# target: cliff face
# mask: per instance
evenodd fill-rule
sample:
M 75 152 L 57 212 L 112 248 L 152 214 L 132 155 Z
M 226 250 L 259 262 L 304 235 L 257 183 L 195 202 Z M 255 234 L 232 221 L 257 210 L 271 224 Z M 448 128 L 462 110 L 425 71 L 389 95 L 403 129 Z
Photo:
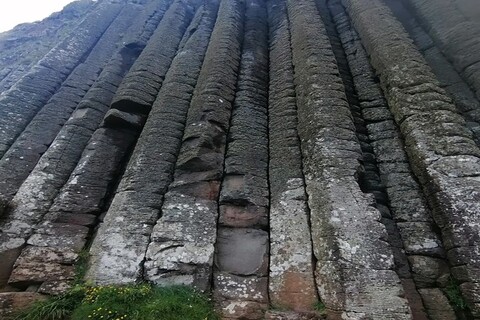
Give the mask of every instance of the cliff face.
M 318 319 L 313 307 L 320 299 L 326 307 L 328 319 L 480 319 L 480 13 L 474 0 L 274 0 L 199 0 L 91 1 L 81 0 L 42 22 L 20 26 L 0 35 L 0 293 L 0 318 L 29 301 L 64 291 L 75 276 L 75 264 L 82 250 L 89 253 L 88 279 L 99 284 L 121 284 L 148 281 L 158 285 L 186 284 L 211 293 L 224 319 Z M 460 310 L 451 300 L 456 285 L 469 308 Z

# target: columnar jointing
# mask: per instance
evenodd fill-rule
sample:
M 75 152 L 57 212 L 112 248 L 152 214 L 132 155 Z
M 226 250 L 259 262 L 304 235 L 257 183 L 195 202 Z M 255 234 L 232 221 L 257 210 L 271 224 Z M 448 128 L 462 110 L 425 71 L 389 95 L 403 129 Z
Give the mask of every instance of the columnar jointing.
M 27 179 L 22 184 L 11 202 L 8 214 L 1 223 L 1 235 L 2 240 L 0 253 L 2 257 L 2 284 L 9 276 L 11 266 L 29 237 L 33 232 L 36 225 L 42 221 L 42 217 L 47 213 L 50 206 L 55 197 L 75 166 L 88 139 L 100 122 L 107 109 L 116 89 L 115 80 L 119 82 L 123 76 L 122 61 L 115 62 L 113 58 L 102 72 L 91 88 L 79 103 L 74 113 L 68 120 L 57 136 L 48 150 L 41 158 Z M 130 9 L 124 12 L 112 23 L 111 28 L 117 33 L 128 28 L 128 22 L 132 16 L 139 12 L 137 7 L 129 5 Z M 17 283 L 23 287 L 24 281 L 21 276 L 17 279 L 12 278 L 8 281 L 13 284 Z M 39 122 L 38 125 L 48 127 L 48 122 Z M 14 179 L 11 183 L 23 182 Z M 118 41 L 118 37 L 113 37 L 113 41 Z M 103 40 L 99 44 L 107 46 Z M 28 148 L 24 152 L 29 153 Z M 42 281 L 32 281 L 37 283 Z M 51 226 L 47 229 L 52 230 Z
M 367 122 L 363 117 L 352 75 L 345 51 L 335 24 L 332 19 L 333 11 L 332 1 L 318 0 L 316 2 L 320 13 L 325 23 L 327 32 L 336 58 L 342 80 L 344 84 L 348 103 L 352 114 L 357 136 L 360 142 L 362 153 L 362 169 L 359 173 L 359 184 L 362 191 L 372 194 L 375 199 L 375 206 L 382 215 L 381 223 L 385 225 L 388 236 L 387 240 L 393 252 L 395 271 L 402 281 L 404 291 L 414 318 L 419 319 L 427 319 L 423 309 L 422 301 L 412 282 L 404 247 L 400 235 L 398 227 L 393 219 L 389 209 L 388 196 L 381 182 L 377 162 L 382 162 L 390 158 L 387 153 L 390 149 L 393 155 L 398 155 L 399 150 L 400 139 L 394 139 L 387 141 L 375 141 L 370 139 L 366 126 Z M 378 99 L 377 104 L 383 104 L 384 100 L 379 90 L 379 96 L 371 96 Z M 375 94 L 374 90 L 380 88 L 364 88 L 367 92 Z M 365 64 L 359 68 L 369 70 L 368 59 Z M 380 147 L 382 152 L 375 152 Z M 396 159 L 401 161 L 401 157 Z
M 144 117 L 131 113 L 121 112 L 116 109 L 110 109 L 106 114 L 99 128 L 94 132 L 74 170 L 56 198 L 50 210 L 49 220 L 54 218 L 61 221 L 77 220 L 79 224 L 93 227 L 96 223 L 96 217 L 108 208 L 111 193 L 116 186 L 118 178 L 121 174 L 125 163 L 143 125 Z M 170 3 L 166 1 L 161 2 L 152 2 L 153 6 L 149 6 L 139 15 L 122 40 L 124 45 L 117 53 L 115 61 L 119 72 L 116 84 L 128 70 L 137 58 L 158 25 Z M 112 76 L 110 67 L 106 67 Z
M 421 18 L 422 23 L 426 28 L 448 60 L 452 62 L 456 69 L 475 91 L 477 98 L 480 98 L 480 29 L 479 16 L 469 16 L 469 14 L 475 14 L 476 8 L 468 8 L 469 2 L 473 4 L 475 2 L 468 0 L 440 0 L 433 3 L 423 0 L 404 0 L 403 2 L 412 8 L 414 13 Z
M 74 1 L 66 6 L 61 12 L 52 15 L 42 21 L 30 24 L 24 24 L 6 32 L 2 32 L 0 36 L 0 49 L 1 53 L 0 62 L 0 94 L 5 92 L 26 74 L 54 47 L 65 38 L 71 35 L 77 27 L 85 18 L 89 13 L 98 8 L 101 4 L 97 1 Z
M 362 117 L 366 126 L 365 135 L 358 137 L 371 145 L 368 149 L 363 143 L 365 173 L 363 175 L 365 180 L 364 187 L 375 195 L 377 206 L 382 215 L 382 222 L 386 225 L 395 260 L 396 271 L 401 279 L 414 319 L 426 319 L 424 305 L 429 316 L 434 319 L 447 319 L 455 317 L 446 297 L 440 288 L 444 288 L 450 275 L 440 237 L 435 233 L 431 213 L 422 194 L 420 185 L 416 181 L 410 169 L 399 130 L 393 121 L 393 117 L 383 96 L 380 86 L 376 81 L 374 72 L 370 66 L 367 54 L 340 1 L 329 1 L 329 8 L 343 46 L 351 73 L 351 80 L 357 95 L 355 99 L 360 107 Z M 423 299 L 423 305 L 419 293 Z
M 298 126 L 301 143 L 306 184 L 311 212 L 312 236 L 314 252 L 317 259 L 316 277 L 319 292 L 332 317 L 357 319 L 364 317 L 372 319 L 410 319 L 410 312 L 397 276 L 393 268 L 393 255 L 386 240 L 387 236 L 384 226 L 380 222 L 380 213 L 372 205 L 374 201 L 361 191 L 355 177 L 362 154 L 338 69 L 325 29 L 313 1 L 287 1 L 292 36 L 293 62 L 295 69 L 295 80 L 298 102 Z
M 247 317 L 251 319 L 264 319 L 263 313 L 268 309 L 268 258 L 269 254 L 268 223 L 268 133 L 267 103 L 268 89 L 268 31 L 266 6 L 264 0 L 248 0 L 246 4 L 243 45 L 240 67 L 227 142 L 224 171 L 219 201 L 219 224 L 217 234 L 214 276 L 214 297 L 225 319 L 241 319 Z
M 468 6 L 471 0 L 254 0 L 100 0 L 95 4 L 88 1 L 70 18 L 62 17 L 52 25 L 66 22 L 45 45 L 28 42 L 27 47 L 41 50 L 7 70 L 0 70 L 0 87 L 10 88 L 0 93 L 0 319 L 19 303 L 65 292 L 75 279 L 75 266 L 83 249 L 90 253 L 87 279 L 99 284 L 125 284 L 145 281 L 159 286 L 188 285 L 210 294 L 222 319 L 304 320 L 309 319 L 444 320 L 480 318 L 480 104 L 478 94 L 480 11 Z M 459 310 L 456 299 L 467 301 L 468 310 Z M 52 47 L 75 24 L 74 32 Z M 38 25 L 52 28 L 46 19 Z
M 5 154 L 0 161 L 0 198 L 6 201 L 10 201 L 33 169 L 42 155 L 48 148 L 80 102 L 91 88 L 90 97 L 94 91 L 92 87 L 106 64 L 116 52 L 117 44 L 122 38 L 122 34 L 129 27 L 132 16 L 136 16 L 141 9 L 137 6 L 128 5 L 124 7 L 118 16 L 105 32 L 85 60 L 76 67 L 60 88 L 39 111 Z M 114 85 L 107 87 L 111 91 L 115 91 Z
M 439 82 L 441 87 L 445 89 L 466 121 L 466 125 L 472 132 L 477 145 L 480 145 L 480 99 L 476 97 L 475 91 L 470 88 L 468 84 L 441 50 L 441 46 L 438 45 L 420 24 L 408 8 L 403 2 L 389 0 L 385 1 L 397 18 L 403 25 L 431 68 Z M 476 53 L 468 48 L 468 55 L 477 55 L 480 61 L 480 51 Z M 448 11 L 448 16 L 458 14 L 454 11 Z M 437 19 L 446 19 L 442 13 Z M 468 3 L 468 1 L 461 0 L 461 3 Z M 476 38 L 480 40 L 480 33 Z M 468 42 L 468 38 L 463 40 Z
M 201 290 L 210 290 L 217 224 L 219 188 L 222 177 L 226 140 L 240 57 L 240 51 L 244 9 L 244 2 L 229 0 L 221 2 L 217 19 L 187 116 L 180 150 L 175 163 L 174 179 L 166 194 L 160 217 L 153 230 L 146 258 L 152 260 L 146 264 L 156 283 L 165 284 L 189 284 Z M 173 162 L 176 154 L 173 154 Z
M 157 195 L 162 197 L 159 203 L 159 219 L 153 229 L 148 247 L 144 269 L 144 278 L 160 285 L 177 284 L 197 284 L 204 290 L 209 287 L 209 274 L 201 274 L 202 279 L 196 280 L 195 275 L 197 268 L 203 270 L 202 259 L 211 260 L 211 255 L 204 250 L 196 252 L 191 246 L 196 242 L 192 239 L 200 239 L 200 246 L 206 237 L 210 236 L 214 237 L 214 231 L 209 229 L 210 234 L 204 234 L 200 216 L 192 217 L 199 220 L 191 221 L 194 225 L 188 225 L 189 220 L 193 218 L 187 213 L 181 211 L 177 217 L 175 207 L 181 207 L 181 203 L 168 207 L 168 193 L 165 199 L 165 205 L 163 197 L 174 177 L 175 164 L 179 154 L 190 108 L 199 93 L 202 76 L 207 61 L 212 58 L 212 53 L 206 50 L 211 37 L 210 43 L 217 41 L 217 36 L 212 33 L 218 13 L 218 23 L 224 19 L 225 8 L 221 8 L 219 13 L 219 1 L 210 1 L 200 12 L 199 23 L 194 32 L 185 44 L 185 57 L 176 57 L 175 65 L 172 69 L 172 82 L 164 86 L 166 91 L 173 92 L 172 103 L 159 97 L 158 106 L 162 105 L 162 111 L 158 113 L 158 117 L 154 117 L 155 125 L 151 127 L 150 135 L 154 133 L 164 136 L 165 142 L 165 147 L 161 149 L 159 155 L 163 160 L 156 164 L 160 170 L 158 174 L 161 178 Z M 179 93 L 174 92 L 180 89 Z
M 423 187 L 432 208 L 435 221 L 440 228 L 453 276 L 462 283 L 460 287 L 474 314 L 479 315 L 478 274 L 480 260 L 478 248 L 479 244 L 480 183 L 478 178 L 480 173 L 480 151 L 475 144 L 463 118 L 457 112 L 455 107 L 438 84 L 430 69 L 419 52 L 414 46 L 401 25 L 394 18 L 384 4 L 379 1 L 360 2 L 350 1 L 343 1 L 359 33 L 376 69 L 391 109 L 405 139 L 406 149 L 414 171 Z
M 302 161 L 297 130 L 297 110 L 293 71 L 289 24 L 287 17 L 285 1 L 270 1 L 268 5 L 269 9 L 270 37 L 270 77 L 269 100 L 269 153 L 270 157 L 269 168 L 270 194 L 270 256 L 269 293 L 271 305 L 277 309 L 291 309 L 297 311 L 305 311 L 312 310 L 317 300 L 316 288 L 313 275 L 314 267 L 313 263 L 311 237 L 309 222 L 309 213 L 302 169 Z
M 163 159 L 168 154 L 157 150 L 150 144 L 165 146 L 154 139 L 159 135 L 150 136 L 148 132 L 151 125 L 147 122 L 127 167 L 116 193 L 94 240 L 91 251 L 91 267 L 87 276 L 98 283 L 130 283 L 142 279 L 143 265 L 151 231 L 161 205 L 161 195 L 158 186 L 162 184 L 150 178 L 155 166 L 150 165 L 157 162 L 158 158 Z M 158 94 L 159 98 L 163 98 L 163 94 L 154 91 L 159 90 L 173 60 L 177 53 L 177 49 L 193 16 L 195 8 L 188 1 L 176 0 L 168 10 L 146 47 L 128 74 L 136 73 L 137 77 L 126 75 L 118 91 L 112 107 L 130 106 L 124 112 L 139 113 L 148 113 Z M 161 168 L 157 171 L 159 175 L 163 173 Z M 159 104 L 155 102 L 157 110 Z M 127 92 L 132 96 L 128 98 Z
M 103 4 L 94 11 L 90 13 L 71 35 L 59 44 L 40 60 L 36 66 L 7 91 L 0 96 L 0 156 L 3 156 L 10 146 L 35 115 L 45 104 L 77 65 L 88 55 L 90 51 L 121 10 L 122 5 Z

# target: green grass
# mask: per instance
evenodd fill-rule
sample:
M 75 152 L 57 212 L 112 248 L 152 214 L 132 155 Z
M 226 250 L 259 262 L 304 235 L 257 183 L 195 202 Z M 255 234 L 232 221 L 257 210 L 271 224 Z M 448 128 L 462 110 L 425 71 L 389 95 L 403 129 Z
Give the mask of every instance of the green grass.
M 455 279 L 451 278 L 450 278 L 448 283 L 446 287 L 445 288 L 445 292 L 448 298 L 454 309 L 459 310 L 467 310 L 468 306 L 462 295 L 461 290 L 458 283 Z
M 219 319 L 215 313 L 211 302 L 208 298 L 188 287 L 179 286 L 164 288 L 144 284 L 142 285 L 116 286 L 87 286 L 77 285 L 63 295 L 44 301 L 38 302 L 29 309 L 17 317 L 18 320 L 117 320 L 179 320 L 215 320 Z
M 326 312 L 326 307 L 324 303 L 320 301 L 319 301 L 314 304 L 314 310 L 320 313 L 321 314 L 327 313 Z
M 52 297 L 47 300 L 35 302 L 31 307 L 22 312 L 13 319 L 17 320 L 61 320 L 68 319 L 72 312 L 82 301 L 85 295 L 85 291 L 83 288 L 76 286 L 63 295 Z

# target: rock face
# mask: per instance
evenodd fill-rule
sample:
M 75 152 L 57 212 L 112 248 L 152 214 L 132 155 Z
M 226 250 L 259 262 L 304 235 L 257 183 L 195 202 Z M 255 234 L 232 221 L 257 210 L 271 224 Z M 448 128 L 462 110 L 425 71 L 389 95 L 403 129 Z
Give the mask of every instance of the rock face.
M 480 11 L 473 0 L 368 0 L 80 0 L 41 22 L 19 26 L 0 35 L 0 317 L 5 318 L 36 300 L 65 291 L 72 281 L 81 251 L 89 252 L 87 279 L 99 284 L 122 284 L 146 281 L 162 286 L 183 284 L 210 293 L 222 319 L 423 319 L 440 320 L 480 318 Z

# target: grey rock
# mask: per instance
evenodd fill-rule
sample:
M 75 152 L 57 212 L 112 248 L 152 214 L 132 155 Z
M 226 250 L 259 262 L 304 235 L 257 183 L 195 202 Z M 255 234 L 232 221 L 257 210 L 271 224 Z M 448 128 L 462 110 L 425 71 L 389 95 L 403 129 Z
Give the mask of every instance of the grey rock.
M 110 109 L 106 114 L 103 122 L 101 126 L 121 128 L 131 128 L 138 129 L 142 128 L 146 118 L 141 115 L 134 114 L 121 111 L 117 109 Z
M 378 1 L 371 1 L 367 3 L 350 1 L 342 1 L 349 12 L 355 26 L 359 32 L 366 49 L 371 56 L 372 65 L 377 69 L 382 86 L 385 90 L 387 100 L 404 137 L 406 149 L 414 172 L 425 190 L 433 212 L 435 221 L 441 229 L 444 244 L 447 251 L 454 247 L 468 246 L 477 242 L 478 227 L 476 214 L 478 207 L 477 193 L 473 190 L 477 184 L 476 177 L 451 177 L 434 168 L 434 164 L 445 157 L 458 156 L 468 156 L 479 157 L 479 150 L 465 125 L 465 121 L 457 112 L 449 97 L 439 86 L 438 82 L 418 49 L 414 46 L 400 23 L 396 21 L 387 7 Z M 449 171 L 460 173 L 468 170 L 470 163 L 456 162 L 449 165 Z M 464 256 L 461 262 L 473 271 L 477 268 L 478 258 Z M 465 284 L 464 294 L 474 302 L 476 298 L 467 287 L 474 287 L 478 281 L 470 277 L 470 282 Z M 472 304 L 473 314 L 478 313 L 477 306 Z M 461 239 L 471 239 L 470 244 Z M 462 35 L 455 42 L 463 41 Z M 449 259 L 453 266 L 457 263 Z M 383 29 L 381 34 L 375 30 Z M 436 10 L 442 10 L 440 5 Z M 396 34 L 391 38 L 389 34 Z
M 35 68 L 29 72 L 34 81 L 30 81 L 27 76 L 19 81 L 0 97 L 1 113 L 0 155 L 4 155 L 8 148 L 27 125 L 37 112 L 48 100 L 72 71 L 81 61 L 82 57 L 92 49 L 104 32 L 122 9 L 123 5 L 101 5 L 87 16 L 77 28 L 75 32 L 60 43 L 41 59 Z M 35 82 L 42 82 L 43 72 L 50 72 L 55 80 L 50 83 L 45 87 L 36 89 Z
M 215 263 L 218 269 L 232 274 L 248 276 L 253 275 L 266 276 L 268 265 L 268 233 L 262 230 L 238 228 L 227 229 L 222 228 L 218 230 L 216 249 Z
M 316 8 L 308 1 L 287 1 L 290 22 L 297 94 L 299 132 L 302 148 L 304 169 L 311 216 L 313 248 L 317 261 L 316 277 L 319 295 L 328 309 L 337 310 L 346 318 L 364 317 L 383 319 L 384 307 L 379 305 L 377 299 L 365 298 L 379 293 L 376 288 L 382 286 L 382 299 L 392 301 L 388 304 L 395 307 L 387 311 L 399 319 L 410 319 L 410 313 L 407 302 L 402 296 L 398 276 L 393 272 L 378 272 L 393 267 L 393 258 L 391 250 L 386 242 L 386 232 L 384 226 L 379 222 L 380 213 L 370 205 L 371 201 L 361 191 L 355 179 L 355 174 L 359 167 L 355 154 L 361 155 L 360 146 L 355 135 L 352 116 L 348 107 L 344 90 L 331 47 L 321 20 L 315 13 Z M 330 127 L 351 129 L 350 133 L 340 139 L 329 137 L 328 130 L 323 130 Z M 355 270 L 357 276 L 348 279 L 351 270 Z M 363 241 L 368 234 L 369 241 Z

